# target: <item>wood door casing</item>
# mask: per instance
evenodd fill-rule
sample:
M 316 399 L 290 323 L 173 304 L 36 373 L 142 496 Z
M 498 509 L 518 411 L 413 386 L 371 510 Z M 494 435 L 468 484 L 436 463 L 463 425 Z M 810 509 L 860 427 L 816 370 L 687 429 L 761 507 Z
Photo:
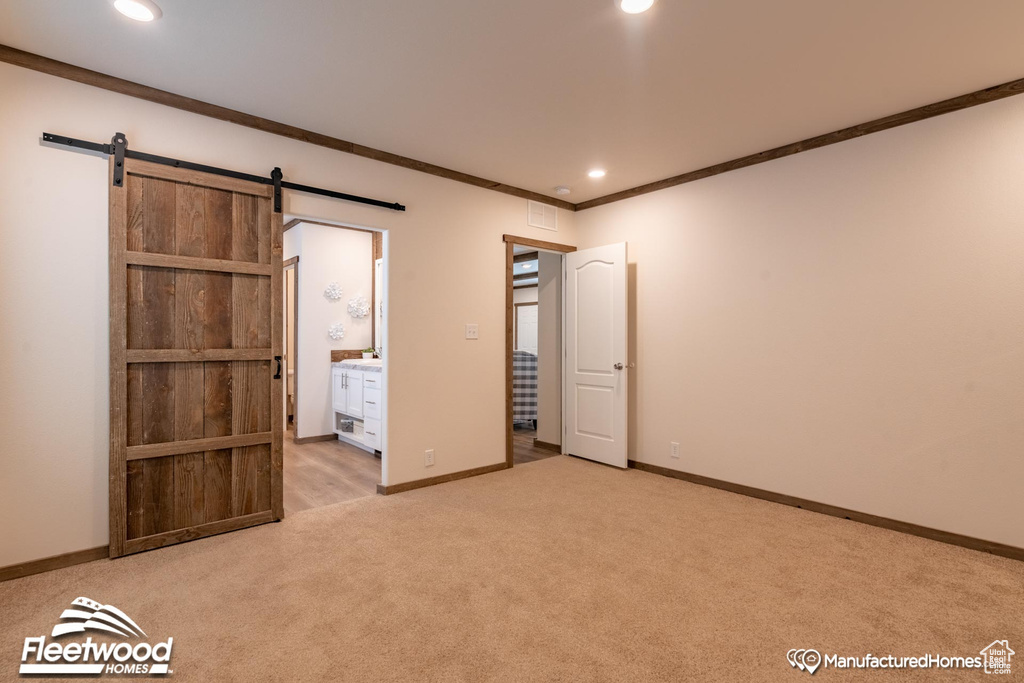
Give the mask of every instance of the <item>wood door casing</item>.
M 126 159 L 124 186 L 111 186 L 110 238 L 111 414 L 110 493 L 110 553 L 113 557 L 279 519 L 283 516 L 282 467 L 282 397 L 273 357 L 282 355 L 281 215 L 272 212 L 272 190 L 268 186 Z
M 514 267 L 516 256 L 514 252 L 517 245 L 529 247 L 538 250 L 542 249 L 562 254 L 574 252 L 578 249 L 573 246 L 505 234 L 502 238 L 506 248 L 505 259 L 506 281 L 505 305 L 506 309 L 505 332 L 506 343 L 505 356 L 505 367 L 506 461 L 505 466 L 510 468 L 514 466 L 513 419 L 513 381 L 514 321 Z

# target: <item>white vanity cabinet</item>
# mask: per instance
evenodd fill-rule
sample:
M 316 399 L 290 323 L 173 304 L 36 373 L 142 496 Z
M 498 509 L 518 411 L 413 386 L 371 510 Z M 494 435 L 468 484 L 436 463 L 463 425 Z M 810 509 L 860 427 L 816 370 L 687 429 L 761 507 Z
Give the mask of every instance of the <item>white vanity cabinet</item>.
M 380 450 L 382 446 L 381 423 L 383 404 L 382 376 L 379 361 L 371 365 L 366 365 L 367 369 L 356 369 L 368 361 L 347 361 L 332 364 L 332 405 L 334 414 L 335 432 L 341 440 L 357 445 L 369 451 Z M 347 431 L 342 427 L 351 423 L 351 430 Z
M 345 390 L 345 372 L 340 368 L 336 367 L 332 367 L 332 407 L 335 412 L 345 412 L 347 405 L 347 398 Z
M 364 421 L 363 438 L 363 442 L 368 449 L 381 450 L 381 438 L 380 434 L 381 424 L 380 420 L 370 420 L 368 419 Z
M 332 404 L 335 412 L 343 413 L 351 417 L 358 418 L 363 417 L 363 372 L 339 367 L 332 367 Z
M 346 408 L 343 412 L 353 417 L 363 417 L 363 373 L 358 371 L 345 370 L 345 402 Z

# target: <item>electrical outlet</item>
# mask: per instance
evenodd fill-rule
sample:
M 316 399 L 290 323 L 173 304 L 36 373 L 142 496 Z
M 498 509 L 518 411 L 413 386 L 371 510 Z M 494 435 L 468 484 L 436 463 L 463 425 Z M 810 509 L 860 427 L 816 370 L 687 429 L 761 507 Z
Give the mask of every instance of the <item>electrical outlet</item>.
M 678 459 L 680 456 L 680 442 L 671 442 L 670 447 L 670 457 Z
M 429 449 L 425 451 L 425 466 L 429 467 L 434 465 L 434 449 Z
M 478 324 L 465 324 L 465 339 L 470 340 L 474 340 L 479 339 L 479 333 Z

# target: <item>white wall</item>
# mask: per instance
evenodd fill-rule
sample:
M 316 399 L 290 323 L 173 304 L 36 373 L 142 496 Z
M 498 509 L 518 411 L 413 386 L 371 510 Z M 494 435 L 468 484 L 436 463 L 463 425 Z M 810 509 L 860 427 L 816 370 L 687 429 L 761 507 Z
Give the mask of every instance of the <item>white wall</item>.
M 561 444 L 561 299 L 562 295 L 561 280 L 561 254 L 540 251 L 538 261 L 538 286 L 513 290 L 513 304 L 538 302 L 538 420 L 537 439 L 554 444 Z
M 538 301 L 538 287 L 518 287 L 513 290 L 513 304 L 524 303 L 533 303 Z
M 288 396 L 295 393 L 295 385 L 294 358 L 296 349 L 295 338 L 294 296 L 295 292 L 295 267 L 286 268 L 284 273 L 283 302 L 284 317 L 283 336 L 283 360 L 288 384 L 282 386 L 283 400 L 282 404 L 283 416 L 283 423 L 286 429 L 294 429 L 294 414 L 293 422 L 289 425 L 288 417 L 294 406 L 289 404 Z
M 0 63 L 0 144 L 6 162 L 0 169 L 0 317 L 7 322 L 0 330 L 0 431 L 5 435 L 0 454 L 0 516 L 11 521 L 0 536 L 0 567 L 107 543 L 108 401 L 107 165 L 104 159 L 39 144 L 43 130 L 101 142 L 122 130 L 133 148 L 263 175 L 279 164 L 288 180 L 406 203 L 404 213 L 289 192 L 284 195 L 286 213 L 389 230 L 388 457 L 383 478 L 393 484 L 504 461 L 504 232 L 574 244 L 573 213 L 561 211 L 558 236 L 526 226 L 526 200 L 516 198 L 156 105 Z M 480 340 L 465 341 L 463 325 L 469 321 L 480 324 Z M 436 466 L 424 468 L 423 450 L 436 448 Z M 453 415 L 473 415 L 451 429 Z M 443 268 L 425 267 L 429 263 L 458 264 Z
M 294 368 L 293 359 L 296 352 L 296 345 L 295 341 L 296 325 L 295 308 L 296 268 L 292 267 L 285 270 L 284 285 L 284 295 L 283 308 L 285 312 L 285 320 L 283 340 L 283 349 L 287 370 L 290 376 L 290 384 L 287 391 L 294 392 Z M 287 252 L 287 247 L 283 251 Z
M 299 255 L 298 271 L 299 297 L 298 309 L 297 439 L 331 434 L 333 430 L 333 412 L 331 407 L 330 354 L 332 349 L 360 350 L 372 346 L 372 316 L 356 319 L 348 314 L 348 301 L 361 294 L 369 303 L 372 299 L 373 271 L 372 235 L 368 232 L 307 223 L 301 223 L 288 230 L 283 257 L 288 259 Z M 336 282 L 342 287 L 343 297 L 334 302 L 324 297 L 324 291 L 331 282 Z M 336 322 L 344 325 L 344 338 L 336 341 L 330 339 L 327 329 Z
M 633 284 L 633 358 L 630 457 L 641 461 L 1016 546 L 1024 546 L 1024 164 L 1024 96 L 998 102 L 575 214 L 582 247 L 628 240 Z M 682 458 L 669 458 L 669 441 L 682 442 Z
M 562 286 L 562 254 L 540 251 L 538 262 L 538 351 L 538 424 L 536 438 L 550 444 L 561 444 L 561 424 L 562 402 L 561 390 Z

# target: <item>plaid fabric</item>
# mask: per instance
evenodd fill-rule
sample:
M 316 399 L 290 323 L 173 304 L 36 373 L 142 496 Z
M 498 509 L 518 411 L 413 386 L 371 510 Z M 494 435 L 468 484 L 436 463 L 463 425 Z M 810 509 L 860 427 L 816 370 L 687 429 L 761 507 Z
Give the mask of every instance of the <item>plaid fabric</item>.
M 537 420 L 537 356 L 528 352 L 516 350 L 513 354 L 513 422 L 518 423 Z

